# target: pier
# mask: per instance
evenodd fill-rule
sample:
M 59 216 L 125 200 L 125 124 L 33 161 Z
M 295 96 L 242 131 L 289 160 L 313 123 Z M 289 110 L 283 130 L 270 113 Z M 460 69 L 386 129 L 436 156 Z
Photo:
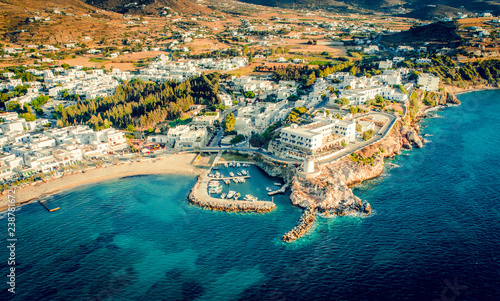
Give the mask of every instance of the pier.
M 38 201 L 38 203 L 44 207 L 47 211 L 52 212 L 56 211 L 60 209 L 61 208 L 57 207 L 53 209 L 49 209 L 42 201 Z
M 246 179 L 251 177 L 248 175 L 245 176 L 241 175 L 243 176 L 225 177 L 216 178 L 214 177 L 207 177 L 211 180 L 217 180 L 221 181 L 222 179 L 222 181 L 226 179 L 229 180 L 231 180 L 235 178 L 244 178 Z
M 268 192 L 268 195 L 271 196 L 278 194 L 280 194 L 281 192 L 281 194 L 285 193 L 285 192 L 289 185 L 289 183 L 284 184 L 280 189 L 274 191 Z

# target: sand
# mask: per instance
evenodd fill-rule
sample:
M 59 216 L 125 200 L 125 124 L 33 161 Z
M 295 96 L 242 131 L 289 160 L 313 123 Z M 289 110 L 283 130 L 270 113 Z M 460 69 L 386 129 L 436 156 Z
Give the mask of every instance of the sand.
M 101 182 L 106 180 L 120 178 L 130 176 L 164 174 L 183 174 L 196 176 L 206 171 L 203 167 L 192 166 L 191 163 L 197 154 L 176 154 L 164 158 L 145 161 L 93 169 L 85 171 L 85 173 L 78 173 L 64 176 L 60 178 L 48 182 L 26 187 L 16 190 L 15 194 L 16 206 L 25 204 L 36 201 L 45 196 L 86 184 Z M 6 210 L 8 206 L 8 196 L 6 194 L 1 197 L 0 204 L 0 212 Z

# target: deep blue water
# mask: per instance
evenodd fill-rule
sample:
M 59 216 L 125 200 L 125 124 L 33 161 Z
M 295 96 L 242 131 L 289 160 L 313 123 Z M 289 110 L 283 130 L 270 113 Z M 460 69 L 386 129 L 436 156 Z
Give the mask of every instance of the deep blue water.
M 14 299 L 6 293 L 6 276 L 2 282 L 0 298 L 18 300 L 375 300 L 500 300 L 500 219 L 499 200 L 500 144 L 498 140 L 500 97 L 499 91 L 485 91 L 460 95 L 463 105 L 438 112 L 441 118 L 423 120 L 423 132 L 433 135 L 426 146 L 395 158 L 381 177 L 363 184 L 355 189 L 355 194 L 371 203 L 375 213 L 368 218 L 352 217 L 320 218 L 311 234 L 292 244 L 281 243 L 281 236 L 295 225 L 301 211 L 290 205 L 287 195 L 274 197 L 278 210 L 263 215 L 214 212 L 191 206 L 185 199 L 196 179 L 190 176 L 154 176 L 126 178 L 82 187 L 49 197 L 48 206 L 62 209 L 50 214 L 37 203 L 24 206 L 17 214 L 17 293 Z M 265 199 L 265 187 L 277 181 L 264 175 L 259 179 L 257 169 L 251 169 L 253 183 L 231 184 Z M 7 275 L 7 252 L 1 248 L 0 273 Z M 5 243 L 7 222 L 3 217 L 1 237 Z

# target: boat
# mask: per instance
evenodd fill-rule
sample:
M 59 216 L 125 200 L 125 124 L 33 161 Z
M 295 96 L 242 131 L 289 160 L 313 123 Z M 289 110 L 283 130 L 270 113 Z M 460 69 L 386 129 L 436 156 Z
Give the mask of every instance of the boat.
M 221 195 L 221 199 L 225 199 L 227 195 L 226 193 L 222 193 Z
M 250 201 L 254 202 L 258 200 L 258 198 L 249 194 L 245 195 L 244 201 Z
M 239 182 L 242 183 L 246 182 L 245 181 L 245 179 L 243 178 L 239 178 Z
M 235 165 L 238 167 L 242 166 L 241 165 L 239 162 Z
M 227 198 L 229 199 L 233 197 L 236 193 L 235 191 L 229 191 L 228 195 L 227 193 Z
M 230 184 L 230 180 L 228 179 L 224 179 L 225 184 L 228 185 Z
M 280 183 L 274 183 L 275 186 L 282 186 L 282 184 Z
M 209 184 L 210 187 L 216 187 L 220 186 L 220 185 L 219 181 L 210 181 Z
M 233 180 L 235 183 L 239 183 L 238 179 L 237 178 L 233 178 Z
M 232 177 L 234 177 L 234 173 L 233 172 L 229 172 L 229 175 Z
M 240 196 L 240 193 L 236 193 L 236 196 L 235 194 L 234 198 L 236 201 L 239 197 L 240 199 L 241 194 Z
M 242 176 L 242 173 L 241 172 L 237 172 L 238 177 L 239 176 Z
M 273 191 L 272 190 L 272 189 L 268 187 L 265 189 L 269 192 Z
M 224 165 L 227 169 L 228 165 L 227 162 L 226 164 L 225 162 Z
M 213 193 L 217 194 L 222 192 L 222 188 L 220 187 L 213 187 L 209 189 L 209 193 Z
M 243 169 L 242 171 L 241 169 L 241 174 L 243 175 L 247 175 L 247 171 Z

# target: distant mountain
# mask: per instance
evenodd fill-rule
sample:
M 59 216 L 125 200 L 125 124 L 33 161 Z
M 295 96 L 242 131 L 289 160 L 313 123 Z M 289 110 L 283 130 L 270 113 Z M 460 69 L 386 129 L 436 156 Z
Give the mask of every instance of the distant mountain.
M 192 1 L 188 0 L 83 0 L 88 4 L 110 11 L 121 13 L 151 14 L 155 15 L 162 11 L 167 7 L 176 12 L 183 13 L 209 13 L 211 10 L 205 7 L 198 5 Z
M 322 9 L 344 10 L 348 9 L 354 12 L 360 9 L 364 9 L 373 11 L 388 12 L 392 9 L 398 9 L 403 8 L 412 12 L 401 15 L 403 16 L 424 19 L 430 19 L 439 18 L 447 16 L 455 16 L 459 12 L 491 12 L 495 15 L 500 15 L 500 0 L 409 0 L 405 1 L 395 0 L 240 0 L 238 1 L 268 6 L 291 8 Z

